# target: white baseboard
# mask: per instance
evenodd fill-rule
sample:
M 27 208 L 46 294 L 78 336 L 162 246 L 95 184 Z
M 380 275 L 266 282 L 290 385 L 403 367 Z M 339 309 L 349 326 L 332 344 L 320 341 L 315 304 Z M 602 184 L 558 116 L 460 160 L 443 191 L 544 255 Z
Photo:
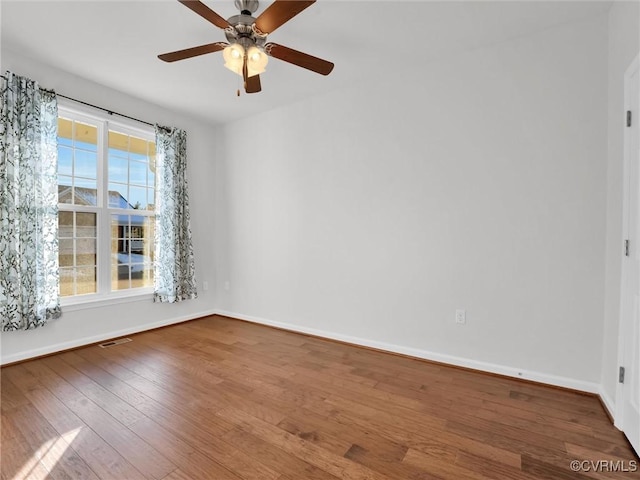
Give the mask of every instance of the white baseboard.
M 612 399 L 606 392 L 601 384 L 598 393 L 599 397 L 603 405 L 610 417 L 610 418 L 614 419 L 616 418 L 615 411 L 616 413 L 615 403 Z
M 460 357 L 372 340 L 288 323 L 280 322 L 223 310 L 216 310 L 216 314 L 264 325 L 271 326 L 291 331 L 340 341 L 348 343 L 433 361 L 511 377 L 529 380 L 555 386 L 596 394 L 602 395 L 600 385 L 596 383 L 534 371 L 527 370 Z
M 12 363 L 112 339 L 216 314 L 300 333 L 341 341 L 346 343 L 368 347 L 390 352 L 476 370 L 503 375 L 586 392 L 599 395 L 608 411 L 614 418 L 615 405 L 599 384 L 545 373 L 527 370 L 460 357 L 358 337 L 282 322 L 274 321 L 258 317 L 218 309 L 214 309 L 172 318 L 158 322 L 147 323 L 130 328 L 113 331 L 89 337 L 85 337 L 5 356 L 0 359 L 0 365 Z
M 181 316 L 161 321 L 137 325 L 135 327 L 108 332 L 93 336 L 80 338 L 69 341 L 30 350 L 19 352 L 15 354 L 4 356 L 0 359 L 0 365 L 4 365 L 33 358 L 83 346 L 141 332 L 179 323 L 215 314 L 214 310 L 205 311 Z

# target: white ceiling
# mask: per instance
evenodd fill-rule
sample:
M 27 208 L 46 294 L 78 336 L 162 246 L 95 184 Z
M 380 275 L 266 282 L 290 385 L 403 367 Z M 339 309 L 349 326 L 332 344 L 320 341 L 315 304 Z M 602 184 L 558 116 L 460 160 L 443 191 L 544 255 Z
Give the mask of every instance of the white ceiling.
M 327 78 L 272 58 L 262 79 L 263 92 L 235 97 L 240 78 L 224 68 L 221 53 L 216 53 L 169 64 L 156 59 L 158 54 L 225 39 L 223 32 L 174 0 L 118 1 L 47 1 L 3 0 L 1 6 L 1 47 L 159 105 L 216 123 L 227 122 L 348 85 L 357 85 L 387 69 L 394 74 L 402 86 L 402 68 L 411 68 L 411 61 L 425 62 L 536 32 L 553 26 L 602 14 L 609 8 L 611 2 L 585 1 L 496 1 L 360 1 L 320 0 L 269 36 L 270 40 L 334 62 L 334 70 Z M 237 13 L 232 0 L 204 0 L 205 4 L 226 18 Z M 262 1 L 256 16 L 272 1 Z M 74 93 L 59 90 L 72 97 Z

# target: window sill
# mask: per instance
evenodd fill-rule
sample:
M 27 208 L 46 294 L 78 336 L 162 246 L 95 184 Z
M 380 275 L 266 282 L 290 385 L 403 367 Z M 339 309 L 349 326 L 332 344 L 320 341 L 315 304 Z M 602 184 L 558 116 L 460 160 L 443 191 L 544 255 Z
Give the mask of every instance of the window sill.
M 63 313 L 72 311 L 96 308 L 126 303 L 145 301 L 153 301 L 153 291 L 150 287 L 132 292 L 120 293 L 103 295 L 93 294 L 82 296 L 78 296 L 74 298 L 65 298 L 61 299 L 61 306 Z

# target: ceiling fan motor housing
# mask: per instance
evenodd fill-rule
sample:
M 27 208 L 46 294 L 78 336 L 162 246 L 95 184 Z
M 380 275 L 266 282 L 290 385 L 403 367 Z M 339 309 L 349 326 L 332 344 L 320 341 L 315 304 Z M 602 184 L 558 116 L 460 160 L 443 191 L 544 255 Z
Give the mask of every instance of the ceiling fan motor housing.
M 237 9 L 243 13 L 248 12 L 247 14 L 249 15 L 257 11 L 259 4 L 258 0 L 234 0 L 234 3 Z
M 254 45 L 259 47 L 263 47 L 266 41 L 266 35 L 259 34 L 254 27 L 256 19 L 250 15 L 252 11 L 245 9 L 238 15 L 234 15 L 227 20 L 230 26 L 225 29 L 225 35 L 229 43 L 239 43 L 245 48 Z M 241 7 L 253 8 L 253 11 L 258 8 L 258 0 L 235 0 L 236 6 Z

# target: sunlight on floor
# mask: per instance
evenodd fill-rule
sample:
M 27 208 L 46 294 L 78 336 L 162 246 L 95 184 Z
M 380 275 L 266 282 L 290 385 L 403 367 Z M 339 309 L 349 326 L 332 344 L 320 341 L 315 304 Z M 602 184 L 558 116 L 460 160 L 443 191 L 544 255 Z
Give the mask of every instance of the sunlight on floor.
M 59 437 L 51 439 L 43 444 L 23 466 L 15 475 L 12 480 L 39 479 L 49 478 L 49 472 L 52 472 L 57 464 L 83 427 L 81 427 L 65 433 Z

